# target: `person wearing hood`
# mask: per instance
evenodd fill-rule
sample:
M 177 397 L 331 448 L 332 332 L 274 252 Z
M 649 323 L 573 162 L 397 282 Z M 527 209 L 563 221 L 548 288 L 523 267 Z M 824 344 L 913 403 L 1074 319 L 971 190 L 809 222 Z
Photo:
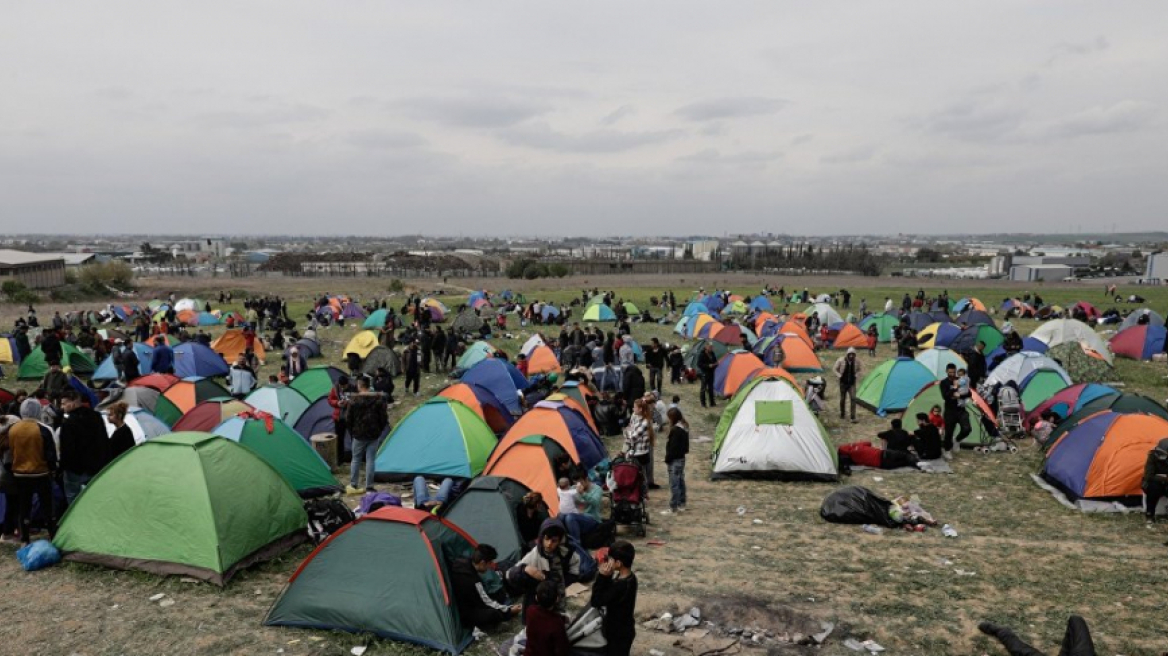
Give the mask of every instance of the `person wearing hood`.
M 69 377 L 62 369 L 60 361 L 56 360 L 49 361 L 50 368 L 43 378 L 39 387 L 43 389 L 51 396 L 59 395 L 71 389 L 69 381 Z
M 1156 508 L 1160 500 L 1168 495 L 1168 438 L 1164 438 L 1148 453 L 1142 483 L 1142 487 L 1145 497 L 1145 509 L 1147 521 L 1150 525 L 1155 522 Z
M 67 503 L 71 504 L 84 487 L 109 461 L 109 437 L 102 418 L 96 411 L 82 403 L 80 396 L 76 391 L 70 390 L 61 396 L 61 404 L 66 415 L 60 429 L 60 464 L 64 474 L 64 487 Z
M 566 587 L 580 579 L 580 556 L 568 541 L 567 532 L 562 522 L 555 518 L 549 518 L 542 524 L 535 546 L 507 572 L 507 581 L 515 590 L 524 592 L 524 607 L 531 604 L 536 587 L 543 581 L 551 581 L 558 587 L 560 594 L 559 611 L 566 608 L 563 595 Z
M 850 397 L 850 417 L 852 422 L 856 423 L 856 391 L 858 383 L 863 374 L 863 364 L 858 359 L 854 348 L 849 347 L 845 355 L 837 360 L 833 368 L 834 373 L 839 381 L 840 401 L 840 418 L 844 419 L 848 400 Z
M 16 522 L 20 528 L 21 541 L 26 545 L 30 542 L 32 519 L 32 504 L 34 496 L 40 498 L 50 538 L 55 537 L 56 530 L 55 515 L 52 509 L 52 476 L 57 467 L 57 452 L 51 431 L 39 422 L 42 407 L 35 400 L 29 399 L 21 407 L 21 420 L 13 423 L 0 433 L 0 458 L 12 476 L 16 505 Z

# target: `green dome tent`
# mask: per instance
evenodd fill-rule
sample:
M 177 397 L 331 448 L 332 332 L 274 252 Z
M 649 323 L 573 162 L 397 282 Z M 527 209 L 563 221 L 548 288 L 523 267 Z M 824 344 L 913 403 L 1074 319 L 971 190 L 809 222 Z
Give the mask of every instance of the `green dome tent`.
M 616 321 L 617 317 L 610 307 L 601 303 L 598 303 L 587 308 L 582 318 L 583 321 L 588 322 Z
M 237 442 L 254 453 L 277 470 L 302 497 L 324 496 L 342 490 L 325 462 L 308 443 L 286 423 L 263 413 L 246 412 L 241 415 L 229 418 L 211 431 L 215 435 Z
M 856 395 L 857 403 L 883 416 L 888 412 L 898 412 L 906 408 L 919 391 L 928 384 L 936 380 L 929 368 L 912 358 L 900 357 L 882 363 L 865 376 L 858 386 Z
M 899 324 L 899 320 L 896 316 L 889 314 L 880 313 L 867 316 L 859 323 L 858 327 L 866 334 L 869 328 L 874 325 L 877 329 L 877 337 L 879 342 L 887 343 L 893 341 L 893 329 Z
M 326 365 L 309 368 L 296 377 L 288 386 L 302 394 L 310 403 L 328 395 L 336 381 L 345 373 L 336 367 Z
M 54 543 L 67 559 L 121 569 L 136 569 L 159 574 L 189 576 L 223 586 L 238 570 L 273 557 L 304 540 L 307 518 L 299 497 L 276 470 L 242 446 L 206 433 L 188 432 L 159 436 L 126 452 L 95 476 L 64 515 Z
M 970 448 L 989 444 L 995 440 L 985 422 L 988 421 L 991 427 L 996 427 L 996 420 L 991 409 L 977 392 L 973 392 L 972 403 L 967 404 L 966 408 L 969 415 L 971 433 L 959 444 Z M 905 429 L 909 430 L 916 426 L 915 414 L 920 413 L 928 414 L 933 406 L 940 406 L 943 411 L 944 405 L 940 387 L 943 381 L 934 381 L 919 391 L 903 412 L 902 419 Z
M 96 369 L 95 363 L 87 356 L 70 343 L 62 341 L 60 343 L 62 351 L 62 359 L 61 366 L 71 368 L 73 374 L 82 377 L 91 375 Z M 49 364 L 42 350 L 39 346 L 33 350 L 20 363 L 17 379 L 26 380 L 41 379 L 49 372 Z
M 423 475 L 441 477 L 471 478 L 481 473 L 498 440 L 489 425 L 469 407 L 458 401 L 444 397 L 436 397 L 411 411 L 403 418 L 378 448 L 376 459 L 377 480 L 388 480 Z
M 379 637 L 411 643 L 454 654 L 462 652 L 472 640 L 472 632 L 462 624 L 451 584 L 450 567 L 454 558 L 470 556 L 476 542 L 455 525 L 425 511 L 387 506 L 349 523 L 316 548 L 298 568 L 264 620 L 265 625 L 371 633 Z

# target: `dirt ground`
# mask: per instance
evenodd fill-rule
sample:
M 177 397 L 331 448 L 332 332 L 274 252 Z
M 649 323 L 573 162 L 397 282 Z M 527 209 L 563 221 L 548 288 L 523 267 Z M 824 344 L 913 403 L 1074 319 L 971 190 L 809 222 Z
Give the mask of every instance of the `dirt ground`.
M 644 618 L 697 605 L 707 614 L 742 615 L 738 621 L 781 624 L 787 611 L 837 626 L 821 649 L 772 653 L 855 654 L 842 645 L 844 638 L 873 639 L 893 654 L 1004 654 L 975 630 L 983 618 L 1010 625 L 1040 648 L 1056 651 L 1068 614 L 1081 613 L 1091 625 L 1100 654 L 1158 654 L 1168 650 L 1164 621 L 1168 529 L 1163 524 L 1149 531 L 1137 515 L 1084 515 L 1061 506 L 1029 479 L 1042 463 L 1040 453 L 1027 443 L 1017 455 L 960 453 L 950 475 L 863 471 L 837 484 L 709 480 L 711 438 L 722 408 L 701 409 L 695 385 L 665 386 L 665 396 L 678 395 L 695 437 L 687 467 L 689 511 L 672 517 L 657 514 L 667 503 L 666 489 L 651 495 L 652 524 L 645 539 L 631 538 L 638 551 L 639 613 Z M 259 624 L 291 573 L 308 552 L 307 546 L 241 574 L 224 589 L 144 574 L 66 564 L 33 574 L 20 571 L 10 544 L 0 547 L 0 643 L 0 654 L 347 654 L 352 646 L 369 644 L 368 655 L 418 653 L 424 650 L 348 634 L 263 627 Z M 911 291 L 929 281 L 850 278 L 777 280 L 721 274 L 694 280 L 602 277 L 545 281 L 419 281 L 419 289 L 442 288 L 452 295 L 476 288 L 524 290 L 529 296 L 563 300 L 585 287 L 613 288 L 640 305 L 664 290 L 724 286 L 749 295 L 765 281 L 821 290 L 846 287 L 876 296 Z M 845 484 L 865 485 L 885 497 L 914 493 L 934 516 L 957 527 L 960 537 L 946 540 L 938 531 L 869 535 L 857 527 L 825 524 L 817 514 L 824 495 Z M 218 287 L 283 294 L 298 305 L 326 291 L 364 297 L 385 293 L 387 281 L 363 279 L 173 280 L 143 281 L 142 301 L 165 291 L 216 298 Z M 1129 388 L 1164 399 L 1164 365 L 1123 362 L 1116 369 Z M 841 422 L 833 410 L 823 420 L 836 444 L 873 437 L 888 421 L 861 409 L 859 424 Z M 692 655 L 671 635 L 641 628 L 634 654 Z M 951 295 L 982 294 L 987 304 L 1022 288 L 977 281 L 963 287 L 944 280 Z M 1059 302 L 1085 297 L 1099 304 L 1102 293 L 1093 285 L 1047 285 L 1040 292 Z M 341 348 L 356 331 L 352 326 L 323 331 L 326 360 L 338 364 Z M 408 399 L 390 413 L 394 421 L 446 383 L 442 375 L 424 376 L 422 399 Z M 634 338 L 677 341 L 666 326 L 633 324 Z M 471 654 L 485 654 L 518 628 L 512 625 L 470 648 Z M 531 331 L 517 328 L 500 346 L 513 354 Z M 895 353 L 882 343 L 875 359 L 861 356 L 869 369 Z M 165 608 L 148 598 L 162 592 L 177 603 Z M 1157 290 L 1151 306 L 1162 312 L 1168 293 Z M 6 326 L 21 308 L 4 307 L 0 318 Z M 658 477 L 665 482 L 661 446 L 655 454 Z M 821 358 L 828 369 L 839 355 L 826 351 Z M 742 653 L 761 655 L 765 650 L 745 646 Z M 17 386 L 10 373 L 3 386 Z

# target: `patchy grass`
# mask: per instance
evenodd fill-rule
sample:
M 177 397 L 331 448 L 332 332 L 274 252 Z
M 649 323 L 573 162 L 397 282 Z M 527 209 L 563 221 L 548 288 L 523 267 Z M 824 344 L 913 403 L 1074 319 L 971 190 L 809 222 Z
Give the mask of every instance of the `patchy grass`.
M 686 514 L 663 518 L 666 490 L 653 494 L 648 539 L 666 542 L 657 548 L 637 539 L 642 614 L 745 594 L 840 625 L 820 654 L 851 654 L 839 643 L 847 636 L 875 639 L 893 654 L 1000 653 L 975 628 L 984 618 L 1012 626 L 1041 648 L 1054 650 L 1070 613 L 1083 614 L 1091 624 L 1100 653 L 1153 654 L 1168 649 L 1163 628 L 1164 600 L 1153 592 L 1168 586 L 1163 525 L 1148 531 L 1137 516 L 1085 515 L 1063 508 L 1028 478 L 1041 466 L 1041 455 L 1028 444 L 1017 454 L 959 454 L 952 476 L 861 471 L 839 484 L 862 484 L 886 496 L 913 492 L 939 520 L 954 524 L 961 537 L 945 540 L 938 531 L 868 535 L 856 527 L 828 525 L 818 517 L 819 502 L 838 485 L 755 481 L 709 481 L 710 444 L 695 442 L 687 470 L 691 508 Z M 69 565 L 31 574 L 19 570 L 9 544 L 0 548 L 0 577 L 8 603 L 0 637 L 33 653 L 276 654 L 344 655 L 357 644 L 372 644 L 367 654 L 422 654 L 424 649 L 335 632 L 264 628 L 259 624 L 291 573 L 310 550 L 306 546 L 239 575 L 224 589 L 143 574 Z M 349 281 L 279 281 L 269 287 L 293 299 L 291 313 L 302 316 L 315 292 L 345 290 L 360 297 L 385 290 L 385 281 L 356 279 Z M 585 285 L 611 287 L 613 282 L 488 280 L 487 287 L 524 289 L 527 297 L 566 301 Z M 1128 389 L 1164 400 L 1166 367 L 1120 360 L 1116 370 Z M 889 279 L 782 280 L 815 290 L 848 287 L 869 300 L 916 290 L 916 280 L 902 287 L 884 287 Z M 711 436 L 720 414 L 699 408 L 696 385 L 667 386 L 666 395 L 679 394 L 696 436 Z M 824 422 L 836 444 L 872 437 L 887 421 L 862 410 L 860 424 L 842 423 L 829 411 Z M 730 275 L 673 283 L 679 301 L 700 284 L 711 290 L 720 280 L 744 294 L 758 291 L 761 279 Z M 1065 304 L 1083 297 L 1105 308 L 1101 285 L 1034 288 L 1050 301 Z M 617 293 L 643 307 L 670 284 L 664 278 L 647 282 L 626 279 Z M 1023 287 L 949 286 L 951 296 L 976 295 L 991 306 L 1024 291 Z M 359 329 L 351 326 L 321 331 L 327 362 L 340 365 L 340 350 Z M 448 382 L 439 374 L 424 377 L 422 398 L 407 397 L 391 412 L 394 421 Z M 653 647 L 675 655 L 672 636 L 641 631 L 635 651 L 641 655 Z M 667 326 L 633 324 L 637 340 L 678 341 Z M 1151 299 L 1150 306 L 1164 309 L 1168 289 L 1128 288 Z M 532 332 L 512 324 L 515 337 L 497 343 L 512 354 Z M 869 369 L 894 353 L 882 343 L 875 359 L 860 355 Z M 178 602 L 167 609 L 147 600 L 160 591 Z M 450 291 L 481 287 L 482 281 L 451 281 Z M 7 388 L 29 385 L 12 381 L 13 367 L 5 367 Z M 657 448 L 657 475 L 665 483 L 661 448 Z M 5 324 L 23 308 L 3 307 Z M 490 645 L 476 644 L 471 654 L 489 654 Z M 1023 333 L 1041 324 L 1019 321 Z M 830 367 L 837 354 L 824 353 L 824 365 Z M 217 298 L 217 290 L 202 289 L 199 295 Z M 453 308 L 460 298 L 452 295 L 442 299 Z M 743 518 L 734 513 L 739 504 L 749 509 Z M 270 360 L 262 374 L 276 371 Z

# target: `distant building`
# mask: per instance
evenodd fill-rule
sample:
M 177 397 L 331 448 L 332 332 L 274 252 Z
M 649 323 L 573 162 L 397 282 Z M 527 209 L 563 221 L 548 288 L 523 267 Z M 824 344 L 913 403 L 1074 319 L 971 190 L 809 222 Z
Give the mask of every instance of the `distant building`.
M 1007 276 L 1012 280 L 1050 280 L 1050 277 L 1030 278 L 1019 278 L 1015 277 L 1014 269 L 1020 267 L 1041 267 L 1058 265 L 1070 268 L 1071 272 L 1061 277 L 1067 277 L 1073 275 L 1075 269 L 1090 267 L 1091 259 L 1089 255 L 1024 255 L 1002 254 L 993 257 L 987 265 L 987 271 L 990 277 L 1000 277 Z M 1016 275 L 1031 275 L 1025 271 Z
M 57 253 L 44 253 L 38 254 L 47 257 L 59 257 L 63 259 L 67 269 L 76 269 L 91 263 L 97 261 L 97 257 L 95 253 L 85 253 L 59 252 Z
M 1162 251 L 1148 255 L 1147 260 L 1147 266 L 1144 278 L 1150 280 L 1168 280 L 1168 251 Z
M 1073 275 L 1074 267 L 1063 264 L 1024 264 L 1022 265 L 1015 265 L 1010 268 L 1009 280 L 1014 281 L 1028 282 L 1035 281 L 1060 281 Z
M 701 261 L 710 261 L 718 258 L 720 243 L 716 240 L 704 240 L 686 243 L 683 249 L 676 251 L 677 257 L 682 258 L 688 258 Z
M 18 281 L 31 289 L 42 289 L 65 285 L 66 261 L 58 254 L 45 254 L 11 250 L 0 250 L 0 283 L 10 280 Z

